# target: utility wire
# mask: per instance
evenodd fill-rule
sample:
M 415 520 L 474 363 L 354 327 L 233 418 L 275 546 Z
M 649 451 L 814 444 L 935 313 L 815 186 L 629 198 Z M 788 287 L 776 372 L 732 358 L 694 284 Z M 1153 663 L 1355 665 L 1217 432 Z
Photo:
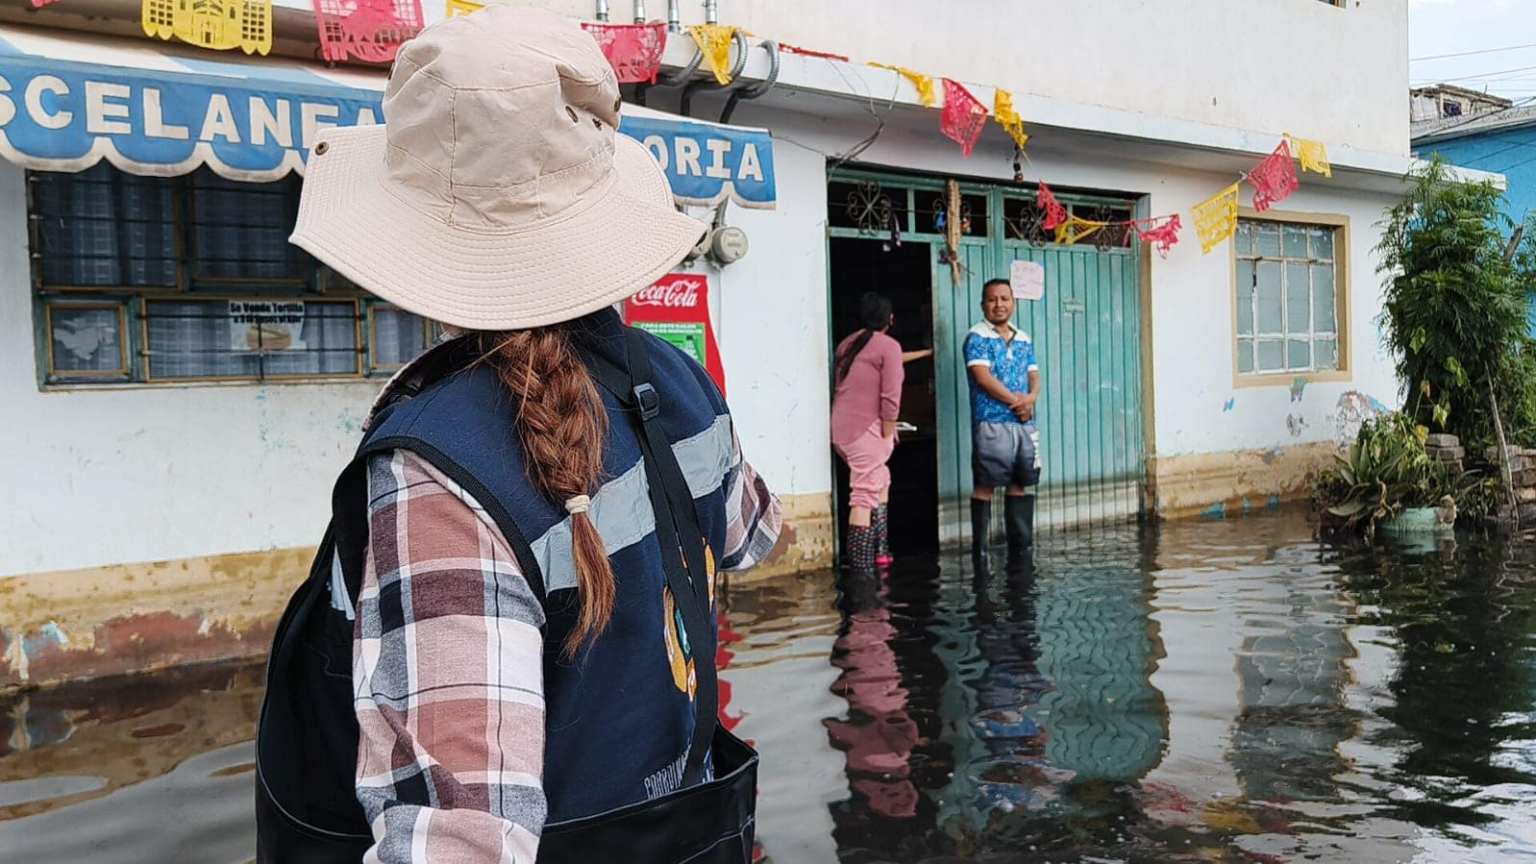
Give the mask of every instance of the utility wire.
M 1530 48 L 1536 48 L 1536 43 L 1497 48 L 1483 49 L 1464 52 L 1410 58 L 1409 62 L 1419 62 L 1487 54 L 1519 50 Z

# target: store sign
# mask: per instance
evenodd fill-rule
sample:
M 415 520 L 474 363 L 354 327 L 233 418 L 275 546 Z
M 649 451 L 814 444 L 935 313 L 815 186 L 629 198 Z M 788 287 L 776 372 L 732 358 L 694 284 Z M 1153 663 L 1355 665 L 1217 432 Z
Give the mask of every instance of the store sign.
M 270 181 L 302 168 L 304 159 L 317 134 L 326 127 L 375 124 L 383 118 L 378 95 L 367 91 L 234 78 L 226 81 L 110 67 L 99 67 L 28 57 L 0 56 L 0 156 L 37 170 L 79 171 L 103 159 L 134 173 L 169 176 L 190 172 L 205 164 L 221 175 L 235 180 Z M 271 88 L 278 83 L 291 87 L 278 93 Z
M 378 124 L 384 119 L 380 93 L 333 82 L 306 68 L 216 63 L 218 74 L 202 74 L 193 65 L 184 73 L 82 63 L 26 54 L 0 54 L 0 157 L 32 170 L 81 171 L 104 159 L 131 173 L 161 176 L 185 174 L 205 165 L 228 179 L 255 182 L 273 181 L 302 168 L 319 132 L 328 127 Z M 772 208 L 776 202 L 772 140 L 767 131 L 675 119 L 657 112 L 626 108 L 619 131 L 645 144 L 665 170 L 675 196 L 683 203 L 711 205 L 727 198 L 744 207 Z M 166 54 L 155 59 L 173 65 L 192 62 Z
M 625 303 L 625 319 L 627 323 L 653 334 L 677 347 L 704 367 L 723 394 L 726 390 L 723 369 L 709 313 L 707 275 L 694 273 L 672 273 L 632 297 Z
M 306 347 L 301 338 L 305 315 L 304 303 L 292 301 L 258 301 L 230 300 L 228 311 L 230 342 L 230 350 L 237 352 L 302 350 Z
M 766 131 L 643 116 L 624 115 L 621 119 L 620 132 L 643 143 L 667 174 L 674 196 L 683 203 L 711 205 L 728 198 L 742 207 L 765 209 L 774 208 L 776 196 L 772 140 Z

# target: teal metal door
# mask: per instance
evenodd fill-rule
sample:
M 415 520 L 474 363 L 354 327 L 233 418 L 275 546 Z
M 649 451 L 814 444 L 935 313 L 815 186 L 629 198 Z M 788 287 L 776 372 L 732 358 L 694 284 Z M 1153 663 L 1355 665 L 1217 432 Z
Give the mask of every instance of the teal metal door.
M 1046 289 L 1041 302 L 1020 302 L 1015 325 L 1034 338 L 1044 393 L 1036 408 L 1043 468 L 1036 522 L 1050 528 L 1127 520 L 1141 513 L 1143 468 L 1139 269 L 1135 249 L 1083 246 L 1037 246 L 1006 241 L 1006 261 L 1023 260 L 1040 263 L 1045 269 Z
M 969 380 L 962 353 L 965 335 L 981 318 L 982 285 L 991 278 L 1007 278 L 1013 260 L 1040 262 L 1045 271 L 1045 294 L 1041 301 L 1019 303 L 1014 324 L 1034 340 L 1044 390 L 1035 415 L 1041 441 L 1042 475 L 1037 512 L 1037 530 L 1048 531 L 1137 518 L 1144 506 L 1144 449 L 1141 324 L 1140 248 L 1127 235 L 1100 236 L 1072 246 L 1053 244 L 1040 230 L 1032 192 L 984 184 L 960 184 L 966 207 L 965 230 L 958 249 L 959 279 L 942 257 L 945 245 L 937 218 L 945 181 L 856 171 L 836 172 L 828 203 L 833 216 L 832 236 L 871 236 L 866 228 L 836 225 L 836 213 L 847 190 L 862 183 L 858 201 L 870 200 L 873 186 L 884 196 L 903 242 L 926 242 L 932 250 L 936 411 L 941 544 L 955 544 L 969 541 L 969 500 L 972 491 Z M 1136 205 L 1127 200 L 1058 194 L 1074 215 L 1102 221 L 1130 218 Z M 995 508 L 996 530 L 1001 531 L 1001 508 Z

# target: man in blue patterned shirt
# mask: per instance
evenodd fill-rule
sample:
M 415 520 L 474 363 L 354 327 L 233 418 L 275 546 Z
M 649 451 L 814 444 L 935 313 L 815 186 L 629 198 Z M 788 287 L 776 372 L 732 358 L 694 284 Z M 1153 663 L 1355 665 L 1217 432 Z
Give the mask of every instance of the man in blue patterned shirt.
M 997 486 L 1007 486 L 1005 513 L 1010 555 L 1018 556 L 1032 546 L 1035 495 L 1040 473 L 1038 432 L 1034 422 L 1035 406 L 1041 390 L 1039 370 L 1031 338 L 1011 325 L 1016 303 L 1009 280 L 995 278 L 984 285 L 982 307 L 985 319 L 967 334 L 963 351 L 970 378 L 973 438 L 972 460 L 974 489 L 971 504 L 974 555 L 983 562 L 989 539 L 993 497 Z

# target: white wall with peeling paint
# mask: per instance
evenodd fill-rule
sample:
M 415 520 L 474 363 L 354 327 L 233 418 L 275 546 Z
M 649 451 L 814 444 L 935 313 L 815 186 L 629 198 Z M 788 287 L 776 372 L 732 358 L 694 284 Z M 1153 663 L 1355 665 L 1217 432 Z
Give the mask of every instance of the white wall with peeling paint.
M 355 446 L 361 420 L 378 385 L 374 382 L 309 385 L 207 385 L 41 391 L 38 386 L 27 241 L 24 172 L 0 161 L 0 402 L 5 420 L 0 427 L 0 487 L 10 502 L 0 509 L 0 575 L 300 546 L 318 542 L 328 516 L 330 484 Z
M 21 504 L 0 509 L 0 575 L 307 545 L 316 541 L 326 518 L 330 484 L 355 443 L 359 424 L 380 382 L 152 387 L 40 391 L 36 383 L 22 171 L 0 164 L 0 401 L 10 422 L 0 424 L 0 450 L 23 457 L 0 460 L 0 483 Z M 831 489 L 832 465 L 827 443 L 826 159 L 867 135 L 873 121 L 865 114 L 837 120 L 747 104 L 736 119 L 774 128 L 780 202 L 777 211 L 728 210 L 728 221 L 747 230 L 752 246 L 746 260 L 712 274 L 714 308 L 731 397 L 746 453 L 782 495 L 825 494 Z M 1301 189 L 1283 207 L 1350 217 L 1351 380 L 1308 385 L 1296 401 L 1288 386 L 1234 387 L 1232 372 L 1232 270 L 1227 246 L 1203 256 L 1189 228 L 1170 257 L 1150 261 L 1156 454 L 1166 456 L 1281 447 L 1336 439 L 1335 416 L 1340 395 L 1358 390 L 1391 405 L 1398 387 L 1377 335 L 1379 296 L 1371 247 L 1389 194 L 1345 188 L 1349 182 L 1306 175 Z M 1117 157 L 1045 140 L 1033 150 L 1027 174 L 1058 186 L 1148 194 L 1152 213 L 1182 212 L 1230 181 L 1233 175 L 1139 160 L 1149 154 L 1126 146 Z M 861 160 L 867 164 L 996 179 L 1012 175 L 1007 140 L 992 129 L 970 160 L 928 126 L 932 114 L 890 117 L 887 130 Z
M 355 447 L 363 418 L 382 382 L 190 385 L 39 390 L 37 378 L 23 171 L 0 161 L 0 402 L 5 420 L 0 427 L 0 487 L 14 503 L 0 509 L 0 575 L 305 546 L 318 542 L 328 516 L 331 484 Z M 785 153 L 778 169 L 788 195 L 778 211 L 732 212 L 732 222 L 749 230 L 753 246 L 748 260 L 712 275 L 712 302 L 744 450 L 775 491 L 783 495 L 827 494 L 831 485 L 826 379 L 825 262 L 822 162 L 807 154 Z

